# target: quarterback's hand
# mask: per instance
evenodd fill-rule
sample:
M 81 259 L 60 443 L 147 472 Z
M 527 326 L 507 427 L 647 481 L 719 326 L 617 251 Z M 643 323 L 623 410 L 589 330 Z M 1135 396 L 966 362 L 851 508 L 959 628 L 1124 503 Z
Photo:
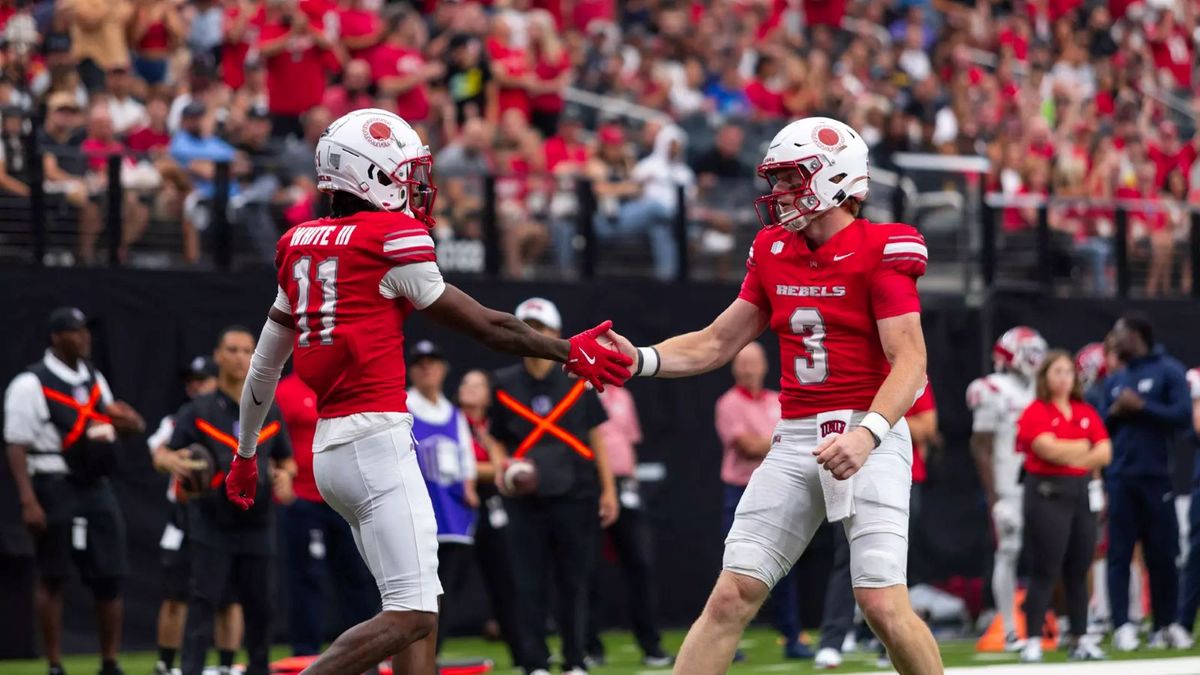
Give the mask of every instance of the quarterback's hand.
M 618 351 L 622 354 L 628 357 L 631 361 L 629 368 L 631 376 L 636 363 L 637 349 L 631 341 L 610 328 L 602 337 L 602 344 Z
M 874 438 L 866 428 L 857 427 L 844 434 L 832 434 L 826 437 L 813 452 L 824 469 L 828 470 L 839 480 L 845 480 L 858 472 L 875 446 Z
M 583 379 L 592 385 L 598 391 L 602 392 L 606 384 L 622 385 L 630 376 L 629 367 L 633 362 L 630 357 L 601 345 L 597 338 L 607 333 L 612 325 L 612 321 L 605 321 L 597 326 L 571 337 L 568 341 L 570 345 L 568 359 L 564 367 L 567 373 Z
M 240 454 L 235 454 L 233 462 L 225 481 L 226 495 L 228 500 L 243 510 L 247 510 L 253 505 L 257 489 L 258 477 L 257 458 L 244 459 Z

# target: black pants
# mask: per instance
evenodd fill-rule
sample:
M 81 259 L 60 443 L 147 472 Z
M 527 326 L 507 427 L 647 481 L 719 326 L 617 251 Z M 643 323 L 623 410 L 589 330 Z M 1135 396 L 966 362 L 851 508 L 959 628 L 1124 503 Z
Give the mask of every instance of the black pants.
M 469 577 L 474 560 L 472 544 L 438 541 L 438 577 L 443 590 L 439 609 L 437 643 L 437 648 L 439 652 L 447 636 L 449 622 L 462 602 L 462 591 Z
M 1129 572 L 1135 543 L 1141 540 L 1146 565 L 1149 576 L 1154 630 L 1164 628 L 1175 620 L 1178 600 L 1178 572 L 1175 562 L 1178 552 L 1178 525 L 1171 482 L 1167 477 L 1130 476 L 1109 478 L 1107 482 L 1109 501 L 1109 545 L 1107 559 L 1108 588 L 1114 626 L 1119 626 L 1128 621 Z
M 181 664 L 183 675 L 202 675 L 208 651 L 213 642 L 214 618 L 216 608 L 225 595 L 226 586 L 230 581 L 234 585 L 238 599 L 242 605 L 245 625 L 245 645 L 248 657 L 247 675 L 268 675 L 271 608 L 272 557 L 268 555 L 254 555 L 231 553 L 193 540 L 188 546 L 191 557 L 192 581 Z
M 509 519 L 503 498 L 492 488 L 481 486 L 480 493 L 481 502 L 478 515 L 474 549 L 476 554 L 493 615 L 500 628 L 501 636 L 508 648 L 514 667 L 519 663 L 519 625 L 510 536 Z
M 344 519 L 325 503 L 299 499 L 282 511 L 287 561 L 287 584 L 289 608 L 289 639 L 294 656 L 318 654 L 325 637 L 325 595 L 322 591 L 322 578 L 327 576 L 340 609 L 340 624 L 338 632 L 368 619 L 378 612 L 380 604 L 377 587 L 369 571 L 359 554 L 350 528 Z
M 639 497 L 636 502 L 624 497 L 620 515 L 617 521 L 604 531 L 613 546 L 623 573 L 634 635 L 644 655 L 661 653 L 661 636 L 657 626 L 657 588 L 654 581 L 651 532 L 646 516 L 641 507 Z M 597 575 L 592 574 L 587 639 L 587 649 L 590 654 L 601 655 L 605 652 L 599 636 L 601 593 Z M 617 478 L 618 492 L 623 495 L 637 493 L 636 483 L 627 478 Z
M 545 641 L 548 600 L 547 581 L 553 578 L 558 590 L 558 625 L 562 641 L 563 669 L 584 668 L 585 636 L 588 612 L 588 595 L 599 528 L 597 495 L 585 494 L 554 497 L 529 497 L 510 500 L 508 504 L 515 578 L 517 588 L 520 648 L 519 659 L 526 672 L 549 668 L 549 652 Z
M 1097 537 L 1096 518 L 1089 508 L 1087 476 L 1050 476 L 1030 474 L 1025 478 L 1024 497 L 1025 540 L 1023 546 L 1029 567 L 1029 585 L 1023 607 L 1026 619 L 1027 633 L 1030 637 L 1041 635 L 1046 613 L 1051 601 L 1055 582 L 1061 577 L 1066 596 L 1071 635 L 1078 637 L 1086 632 L 1088 599 L 1087 574 L 1092 562 Z

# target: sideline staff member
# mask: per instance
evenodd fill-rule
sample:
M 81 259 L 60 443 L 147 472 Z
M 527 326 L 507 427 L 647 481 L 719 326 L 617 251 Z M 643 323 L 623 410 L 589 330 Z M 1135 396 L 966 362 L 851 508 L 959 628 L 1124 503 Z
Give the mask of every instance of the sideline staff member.
M 272 499 L 260 499 L 246 512 L 229 502 L 222 488 L 187 501 L 192 577 L 182 663 L 182 675 L 201 675 L 213 636 L 214 612 L 231 583 L 243 608 L 248 663 L 247 675 L 268 675 L 274 530 Z M 235 326 L 222 330 L 213 356 L 218 368 L 218 390 L 184 405 L 176 415 L 176 427 L 168 446 L 177 451 L 195 444 L 204 445 L 216 462 L 212 485 L 220 486 L 236 452 L 240 397 L 256 342 L 247 329 Z M 272 404 L 259 439 L 260 489 L 265 492 L 273 481 L 275 497 L 282 503 L 292 502 L 291 480 L 296 471 L 289 439 L 283 427 L 279 410 Z
M 1061 575 L 1067 600 L 1072 660 L 1092 660 L 1106 657 L 1094 643 L 1086 639 L 1088 598 L 1087 575 L 1094 554 L 1097 532 L 1096 517 L 1089 499 L 1089 486 L 1092 474 L 1112 461 L 1111 443 L 1101 417 L 1093 407 L 1083 401 L 1082 386 L 1070 354 L 1060 350 L 1050 351 L 1038 370 L 1036 380 L 1036 399 L 1027 407 L 1018 421 L 1017 449 L 1024 454 L 1025 487 L 1023 501 L 1026 540 L 1023 545 L 1030 565 L 1030 583 L 1024 605 L 1028 636 L 1040 636 L 1055 583 Z M 1042 661 L 1041 640 L 1029 639 L 1020 655 L 1022 662 Z
M 63 589 L 72 561 L 95 598 L 102 662 L 101 675 L 120 674 L 116 660 L 120 643 L 123 608 L 119 582 L 127 571 L 125 524 L 108 478 L 116 463 L 116 433 L 138 433 L 144 430 L 144 421 L 129 405 L 115 400 L 104 377 L 90 364 L 91 336 L 85 315 L 77 308 L 64 307 L 54 310 L 49 317 L 50 345 L 42 359 L 12 380 L 5 395 L 5 436 L 9 466 L 17 488 L 23 520 L 35 539 L 39 583 L 35 591 L 36 611 L 51 675 L 62 673 L 61 656 Z
M 526 455 L 538 468 L 537 494 L 508 500 L 515 580 L 517 588 L 521 666 L 527 674 L 548 675 L 549 653 L 545 641 L 545 621 L 547 614 L 547 578 L 554 576 L 562 586 L 558 589 L 559 611 L 558 624 L 563 644 L 563 672 L 568 675 L 586 673 L 584 648 L 588 609 L 588 592 L 601 525 L 606 527 L 616 520 L 619 508 L 613 479 L 597 428 L 608 418 L 595 391 L 586 391 L 554 424 L 591 448 L 595 461 L 588 460 L 552 434 L 545 433 Z M 511 453 L 534 429 L 534 425 L 505 405 L 502 392 L 540 417 L 546 417 L 572 390 L 577 381 L 569 378 L 555 362 L 527 357 L 522 363 L 496 372 L 496 398 L 492 406 L 492 435 Z M 558 337 L 562 318 L 552 302 L 534 297 L 518 305 L 515 316 L 543 334 Z M 501 466 L 506 458 L 498 457 L 493 460 Z

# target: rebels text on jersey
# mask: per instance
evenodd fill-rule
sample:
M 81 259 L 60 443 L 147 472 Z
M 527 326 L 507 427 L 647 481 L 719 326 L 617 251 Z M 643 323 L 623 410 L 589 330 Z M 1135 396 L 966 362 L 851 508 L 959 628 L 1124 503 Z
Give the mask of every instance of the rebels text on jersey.
M 404 356 L 403 322 L 415 307 L 422 308 L 435 299 L 412 291 L 412 270 L 431 266 L 436 285 L 442 282 L 436 270 L 434 244 L 427 227 L 407 215 L 388 212 L 365 212 L 347 217 L 312 221 L 292 228 L 278 242 L 276 260 L 279 287 L 283 296 L 275 305 L 290 312 L 297 335 L 294 346 L 295 371 L 317 395 L 318 416 L 326 419 L 367 412 L 406 412 L 406 376 Z
M 921 311 L 915 280 L 926 272 L 927 252 L 923 237 L 912 227 L 901 224 L 874 224 L 859 218 L 813 251 L 806 238 L 779 226 L 760 230 L 753 244 L 739 297 L 770 313 L 770 325 L 779 337 L 782 363 L 781 400 L 784 419 L 793 419 L 839 409 L 867 410 L 890 370 L 877 329 L 878 320 Z

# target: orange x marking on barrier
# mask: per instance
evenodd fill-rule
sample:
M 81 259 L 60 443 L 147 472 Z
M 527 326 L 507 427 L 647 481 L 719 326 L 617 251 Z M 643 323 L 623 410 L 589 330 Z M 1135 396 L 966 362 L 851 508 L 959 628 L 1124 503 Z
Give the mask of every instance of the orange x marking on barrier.
M 207 421 L 201 418 L 196 418 L 196 426 L 200 431 L 214 440 L 230 448 L 236 453 L 238 446 L 238 439 L 233 436 L 222 431 Z M 280 432 L 281 426 L 279 422 L 275 421 L 270 423 L 259 432 L 257 444 L 261 445 Z M 225 476 L 225 472 L 215 472 L 209 486 L 216 489 L 222 482 Z
M 43 392 L 47 400 L 52 400 L 68 407 L 75 411 L 77 415 L 75 422 L 63 440 L 63 448 L 69 448 L 79 439 L 84 432 L 89 420 L 95 420 L 102 423 L 108 423 L 112 421 L 108 416 L 96 411 L 96 407 L 101 400 L 101 390 L 98 383 L 94 383 L 87 402 L 81 404 L 71 397 L 56 390 L 43 386 Z
M 577 401 L 587 387 L 583 380 L 577 382 L 565 397 L 543 418 L 502 390 L 498 390 L 496 394 L 498 401 L 518 415 L 536 426 L 515 450 L 514 457 L 521 458 L 547 433 L 556 437 L 586 459 L 593 459 L 594 455 L 593 451 L 573 435 L 559 427 L 556 423 Z

